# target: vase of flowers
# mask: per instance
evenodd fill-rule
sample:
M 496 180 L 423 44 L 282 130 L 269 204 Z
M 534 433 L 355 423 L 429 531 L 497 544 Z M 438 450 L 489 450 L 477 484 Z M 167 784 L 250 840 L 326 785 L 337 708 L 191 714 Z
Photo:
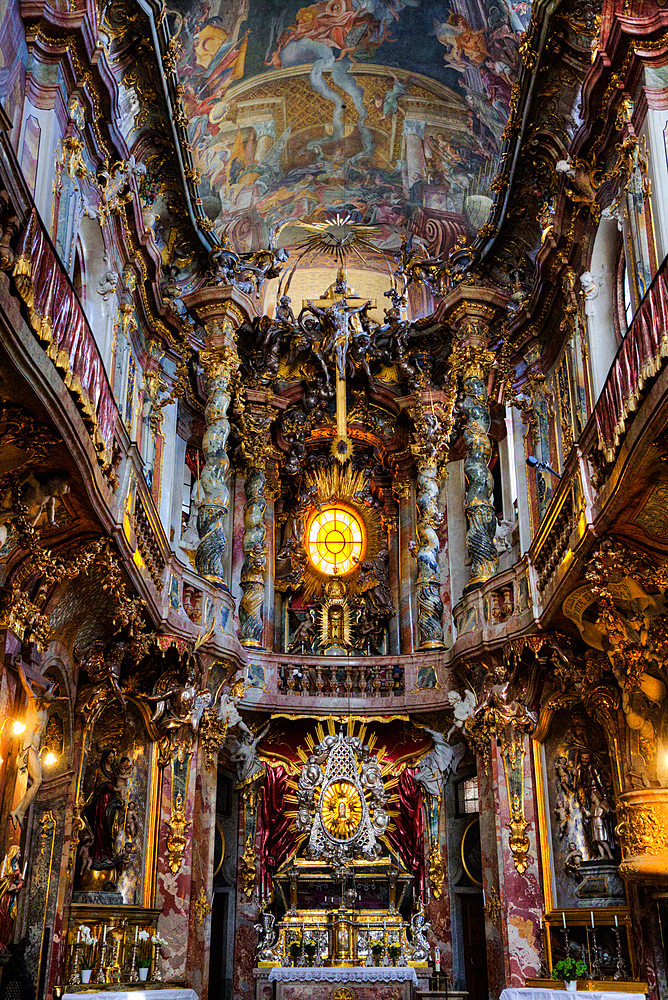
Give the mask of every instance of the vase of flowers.
M 377 938 L 373 938 L 370 943 L 370 948 L 375 967 L 376 966 L 380 966 L 381 959 L 383 952 L 383 941 Z
M 82 984 L 86 984 L 90 983 L 95 957 L 95 951 L 98 940 L 97 936 L 93 935 L 89 926 L 85 925 L 80 927 L 77 940 L 77 946 L 79 950 L 79 965 Z
M 396 966 L 399 958 L 401 954 L 401 944 L 394 942 L 388 945 L 388 954 L 390 958 L 392 965 Z
M 557 962 L 552 969 L 552 979 L 564 981 L 568 992 L 575 992 L 577 989 L 577 979 L 583 979 L 587 974 L 587 968 L 586 963 L 582 960 L 577 960 L 571 957 L 568 957 Z
M 317 946 L 315 941 L 311 939 L 305 941 L 304 946 L 304 952 L 309 966 L 313 966 L 316 952 Z
M 146 231 L 151 231 L 159 217 L 155 209 L 155 203 L 160 192 L 160 183 L 154 178 L 144 175 L 140 189 L 140 193 L 142 208 L 142 217 Z
M 295 967 L 297 965 L 301 952 L 301 942 L 299 939 L 295 939 L 290 943 L 289 948 L 289 954 L 293 964 Z
M 138 934 L 137 957 L 137 963 L 140 981 L 147 981 L 153 957 L 153 943 L 148 930 L 142 929 Z

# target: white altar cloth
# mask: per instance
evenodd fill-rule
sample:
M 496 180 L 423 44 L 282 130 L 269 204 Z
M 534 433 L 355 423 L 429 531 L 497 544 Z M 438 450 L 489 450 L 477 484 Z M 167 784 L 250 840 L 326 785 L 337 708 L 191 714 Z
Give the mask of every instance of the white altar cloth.
M 199 1000 L 195 991 L 189 988 L 167 988 L 163 989 L 152 989 L 127 991 L 105 991 L 86 993 L 64 994 L 61 1000 Z
M 417 977 L 415 968 L 399 966 L 382 967 L 275 967 L 271 969 L 269 976 L 269 982 L 374 982 L 402 982 L 409 981 L 417 987 Z M 637 996 L 633 1000 L 640 1000 Z
M 565 990 L 556 990 L 537 987 L 525 987 L 523 988 L 506 988 L 501 992 L 500 1000 L 645 1000 L 645 994 L 610 991 L 589 991 L 579 990 L 571 993 Z

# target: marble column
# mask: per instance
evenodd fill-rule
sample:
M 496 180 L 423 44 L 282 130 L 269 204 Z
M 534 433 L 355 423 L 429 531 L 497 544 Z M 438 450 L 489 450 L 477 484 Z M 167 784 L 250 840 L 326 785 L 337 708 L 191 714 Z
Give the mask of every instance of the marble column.
M 457 285 L 439 305 L 436 315 L 441 322 L 449 325 L 453 332 L 450 366 L 452 374 L 460 379 L 464 394 L 462 410 L 466 418 L 464 433 L 465 452 L 464 461 L 466 492 L 464 503 L 467 522 L 467 547 L 471 563 L 471 576 L 468 586 L 476 586 L 493 577 L 498 571 L 498 554 L 494 545 L 496 521 L 493 493 L 493 481 L 488 464 L 492 454 L 492 444 L 489 434 L 491 420 L 487 381 L 496 357 L 489 347 L 489 325 L 505 303 L 505 298 L 497 291 L 481 284 Z
M 196 571 L 206 579 L 218 583 L 224 583 L 223 554 L 226 544 L 224 521 L 229 505 L 229 490 L 226 482 L 229 469 L 229 460 L 225 449 L 230 429 L 228 417 L 231 377 L 238 367 L 239 360 L 234 344 L 229 342 L 220 347 L 200 352 L 200 360 L 207 374 L 207 402 L 205 408 L 205 429 L 202 446 L 205 463 L 200 480 L 204 493 L 204 501 L 198 510 L 198 530 L 200 539 L 195 558 Z
M 438 563 L 439 543 L 436 527 L 442 517 L 437 504 L 440 490 L 436 465 L 419 463 L 418 469 L 416 505 L 417 509 L 417 551 L 418 575 L 416 585 L 417 592 L 419 649 L 424 650 L 442 648 L 444 639 L 442 617 L 444 608 L 440 591 L 440 571 Z
M 248 469 L 245 481 L 245 496 L 243 548 L 244 560 L 241 572 L 240 582 L 243 593 L 239 607 L 239 641 L 245 647 L 261 648 L 263 644 L 263 617 L 265 590 L 266 548 L 266 537 L 265 516 L 266 506 L 264 493 L 266 481 L 264 466 L 255 466 Z
M 205 430 L 201 446 L 205 462 L 200 481 L 204 494 L 204 500 L 198 511 L 198 529 L 200 541 L 195 558 L 196 571 L 206 579 L 219 584 L 226 584 L 224 552 L 227 544 L 225 525 L 230 499 L 227 481 L 230 465 L 226 450 L 230 427 L 228 415 L 233 379 L 240 365 L 235 340 L 235 329 L 244 322 L 252 320 L 257 314 L 255 304 L 250 297 L 233 286 L 215 285 L 204 287 L 183 297 L 184 304 L 205 328 L 205 349 L 200 352 L 199 359 L 206 375 L 207 402 L 205 408 Z
M 409 480 L 402 480 L 394 483 L 393 491 L 398 503 L 399 535 L 399 603 L 398 612 L 401 654 L 411 653 L 415 651 L 414 630 L 415 609 L 414 604 L 414 592 L 412 581 L 414 562 L 409 545 L 414 539 L 412 486 Z
M 462 373 L 464 396 L 462 407 L 466 420 L 464 431 L 465 456 L 464 469 L 466 484 L 466 493 L 464 505 L 467 521 L 467 546 L 472 565 L 469 586 L 480 584 L 495 575 L 498 570 L 498 554 L 494 542 L 497 524 L 494 503 L 494 483 L 489 467 L 492 451 L 492 444 L 488 433 L 491 423 L 486 378 L 494 356 L 483 347 L 469 345 L 464 350 Z

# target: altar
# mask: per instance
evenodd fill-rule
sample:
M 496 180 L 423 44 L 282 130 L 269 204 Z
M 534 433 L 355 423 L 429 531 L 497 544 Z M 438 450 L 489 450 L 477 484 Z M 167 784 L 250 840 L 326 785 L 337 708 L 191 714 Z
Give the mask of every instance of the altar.
M 270 970 L 269 983 L 275 983 L 275 1000 L 302 1000 L 307 995 L 310 1000 L 357 1000 L 410 1000 L 418 983 L 414 967 L 398 966 L 394 967 L 320 967 L 306 968 L 276 967 Z

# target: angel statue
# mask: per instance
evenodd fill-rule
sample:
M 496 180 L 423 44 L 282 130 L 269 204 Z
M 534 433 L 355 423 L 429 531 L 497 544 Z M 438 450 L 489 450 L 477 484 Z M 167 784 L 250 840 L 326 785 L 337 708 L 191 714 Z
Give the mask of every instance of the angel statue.
M 252 733 L 242 718 L 238 711 L 237 705 L 243 696 L 243 687 L 240 693 L 235 693 L 236 686 L 229 692 L 222 695 L 219 703 L 218 714 L 218 721 L 221 722 L 225 719 L 227 731 L 237 727 L 252 739 Z
M 442 794 L 445 782 L 451 773 L 456 773 L 458 766 L 466 751 L 466 746 L 462 743 L 451 746 L 446 740 L 441 733 L 425 727 L 425 732 L 431 736 L 434 744 L 432 749 L 420 762 L 414 774 L 414 778 L 425 790 L 429 794 L 436 797 Z
M 312 612 L 310 608 L 306 608 L 304 620 L 300 620 L 296 612 L 290 610 L 288 611 L 291 628 L 294 629 L 288 648 L 288 653 L 297 650 L 303 654 L 305 650 L 310 652 L 317 633 L 317 627 L 312 616 Z
M 160 724 L 165 730 L 175 730 L 185 726 L 190 727 L 194 733 L 197 732 L 204 710 L 211 704 L 211 694 L 208 688 L 199 688 L 199 679 L 192 661 L 189 666 L 185 685 L 180 683 L 176 671 L 170 671 L 162 675 L 157 681 L 154 693 L 146 698 L 150 702 L 155 702 L 155 708 L 151 721 Z
M 241 740 L 237 740 L 232 737 L 228 737 L 228 743 L 231 748 L 230 761 L 236 765 L 239 785 L 250 782 L 263 771 L 263 764 L 258 755 L 257 746 L 269 730 L 271 724 L 269 721 L 257 736 L 253 736 L 248 729 L 242 735 Z
M 427 921 L 422 902 L 420 901 L 419 909 L 413 915 L 411 921 L 413 952 L 411 957 L 412 961 L 423 961 L 428 960 L 431 954 L 431 949 L 426 934 L 427 931 L 432 929 L 431 923 Z
M 253 926 L 258 935 L 258 940 L 255 954 L 256 962 L 274 962 L 278 959 L 275 950 L 278 942 L 279 932 L 275 925 L 275 916 L 269 911 L 262 911 L 260 921 Z
M 467 719 L 473 714 L 476 703 L 476 696 L 474 692 L 467 688 L 463 698 L 457 691 L 453 690 L 448 692 L 448 700 L 453 708 L 454 721 L 446 737 L 448 741 L 453 733 L 457 730 L 461 732 Z

